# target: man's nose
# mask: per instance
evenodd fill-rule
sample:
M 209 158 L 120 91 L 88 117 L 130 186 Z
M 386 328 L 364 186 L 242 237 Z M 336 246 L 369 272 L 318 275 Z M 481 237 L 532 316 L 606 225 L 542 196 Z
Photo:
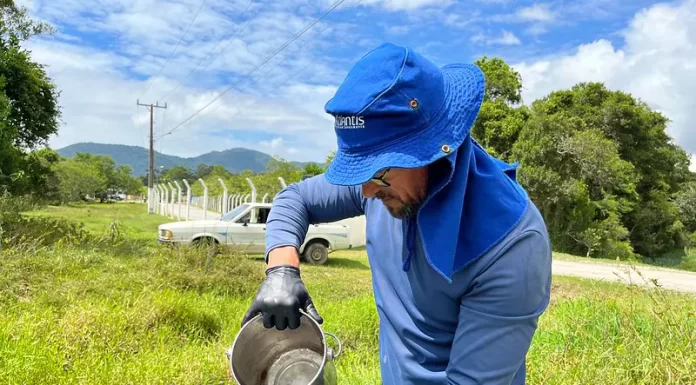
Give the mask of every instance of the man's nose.
M 379 189 L 379 186 L 378 186 L 371 182 L 367 182 L 362 185 L 362 191 L 365 198 L 372 198 L 376 193 Z

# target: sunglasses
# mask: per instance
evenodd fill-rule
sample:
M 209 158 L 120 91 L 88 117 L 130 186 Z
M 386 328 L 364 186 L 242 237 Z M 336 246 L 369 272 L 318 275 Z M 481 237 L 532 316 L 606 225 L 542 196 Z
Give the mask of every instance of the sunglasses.
M 387 169 L 379 176 L 372 177 L 370 181 L 380 186 L 385 187 L 390 187 L 391 185 L 390 183 L 384 180 L 384 179 L 390 170 L 391 169 Z

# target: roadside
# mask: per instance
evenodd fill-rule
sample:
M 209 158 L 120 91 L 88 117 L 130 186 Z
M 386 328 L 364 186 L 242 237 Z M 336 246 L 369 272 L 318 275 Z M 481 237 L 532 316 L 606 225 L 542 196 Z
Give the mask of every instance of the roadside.
M 554 275 L 561 275 L 595 279 L 600 280 L 627 283 L 643 286 L 654 287 L 657 285 L 665 289 L 696 294 L 696 273 L 672 269 L 624 264 L 597 263 L 592 261 L 582 262 L 575 261 L 561 260 L 554 258 L 552 269 Z
M 636 261 L 620 260 L 616 260 L 601 258 L 589 258 L 562 253 L 554 252 L 554 259 L 575 262 L 588 262 L 600 264 L 619 265 L 626 265 L 624 266 L 634 265 L 648 267 L 674 269 L 682 271 L 689 271 L 696 272 L 696 251 L 691 251 L 688 255 L 676 256 L 669 256 L 653 258 L 642 258 Z
M 639 264 L 632 265 L 628 262 L 586 258 L 570 256 L 554 252 L 553 271 L 554 275 L 588 278 L 612 282 L 631 283 L 643 286 L 655 286 L 650 280 L 656 280 L 658 285 L 666 289 L 696 294 L 696 273 L 669 268 L 655 267 Z M 177 221 L 158 215 L 147 215 L 143 204 L 121 203 L 119 204 L 98 204 L 70 207 L 47 207 L 40 211 L 27 214 L 68 218 L 84 223 L 88 230 L 102 234 L 108 230 L 111 221 L 118 221 L 123 226 L 122 230 L 131 237 L 146 240 L 154 240 L 153 232 L 159 224 L 169 221 Z M 359 258 L 365 256 L 365 247 L 360 247 L 337 253 L 336 257 Z M 191 206 L 190 219 L 202 219 L 204 210 Z M 208 219 L 216 218 L 221 214 L 208 211 Z

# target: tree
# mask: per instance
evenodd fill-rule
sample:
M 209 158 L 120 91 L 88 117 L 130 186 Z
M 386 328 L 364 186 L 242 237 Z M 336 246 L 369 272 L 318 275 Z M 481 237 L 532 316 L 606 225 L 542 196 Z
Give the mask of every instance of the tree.
M 486 82 L 484 101 L 493 102 L 500 100 L 509 104 L 516 104 L 522 101 L 521 93 L 522 85 L 521 75 L 510 67 L 506 62 L 499 58 L 491 58 L 484 56 L 475 61 L 475 64 L 481 69 L 485 76 Z
M 166 182 L 171 182 L 176 181 L 180 182 L 185 179 L 189 181 L 193 181 L 193 180 L 197 179 L 193 173 L 190 170 L 183 166 L 176 166 L 172 168 L 165 171 L 161 177 L 161 181 Z
M 607 90 L 603 83 L 579 83 L 570 89 L 551 93 L 536 105 L 538 112 L 548 114 L 555 114 L 561 111 L 581 118 L 589 126 L 601 130 L 604 135 L 617 143 L 619 155 L 635 167 L 638 178 L 636 190 L 640 198 L 638 204 L 621 219 L 625 227 L 629 229 L 631 242 L 638 253 L 647 256 L 658 256 L 682 246 L 685 238 L 678 223 L 678 212 L 672 198 L 679 190 L 689 175 L 688 167 L 689 163 L 688 157 L 684 150 L 674 144 L 666 131 L 668 119 L 658 112 L 651 110 L 646 104 L 623 92 Z
M 21 194 L 41 191 L 41 185 L 35 185 L 23 179 L 30 174 L 37 180 L 43 180 L 42 176 L 35 173 L 47 172 L 48 168 L 29 168 L 36 165 L 28 153 L 47 143 L 49 137 L 57 132 L 60 113 L 58 102 L 59 94 L 51 80 L 46 74 L 43 66 L 32 61 L 30 52 L 22 47 L 22 43 L 35 36 L 53 32 L 48 24 L 35 22 L 28 17 L 25 8 L 16 6 L 10 1 L 3 1 L 0 5 L 0 169 L 4 178 L 0 178 L 10 192 Z
M 285 176 L 299 172 L 298 168 L 291 163 L 282 158 L 278 157 L 273 157 L 268 163 L 266 167 L 266 173 L 279 176 Z
M 97 155 L 78 153 L 72 158 L 60 161 L 55 167 L 61 199 L 66 202 L 86 199 L 88 195 L 99 199 L 103 202 L 107 200 L 109 195 L 117 193 L 139 194 L 144 186 L 140 178 L 134 177 L 130 166 L 126 165 L 115 167 L 115 163 L 111 157 L 103 155 Z
M 197 179 L 205 179 L 211 173 L 213 166 L 203 165 L 205 164 L 199 164 L 194 174 L 194 178 Z
M 622 251 L 622 257 L 629 257 L 633 254 L 627 239 L 628 232 L 619 221 L 623 214 L 631 209 L 637 198 L 635 188 L 636 176 L 632 165 L 620 158 L 616 144 L 607 138 L 599 131 L 588 127 L 582 119 L 561 112 L 553 115 L 534 113 L 526 123 L 513 149 L 513 157 L 523 165 L 519 174 L 520 182 L 524 185 L 546 220 L 552 240 L 557 250 L 578 254 L 601 257 L 609 256 L 616 251 Z
M 485 56 L 474 62 L 483 72 L 486 79 L 486 85 L 484 99 L 476 121 L 471 131 L 471 135 L 492 155 L 506 161 L 510 159 L 512 148 L 517 139 L 522 128 L 529 116 L 528 110 L 526 106 L 513 107 L 522 101 L 521 96 L 522 82 L 520 74 L 499 58 L 489 58 Z
M 556 91 L 532 104 L 529 117 L 515 142 L 512 160 L 521 162 L 520 179 L 540 206 L 550 225 L 556 246 L 563 251 L 578 252 L 577 247 L 594 248 L 596 243 L 605 245 L 599 254 L 613 253 L 627 248 L 618 244 L 626 236 L 637 253 L 646 256 L 659 256 L 683 245 L 687 238 L 673 199 L 689 176 L 688 158 L 683 150 L 672 143 L 666 132 L 666 118 L 626 93 L 607 90 L 602 83 L 580 83 L 570 89 Z
M 303 176 L 313 176 L 321 174 L 325 171 L 322 167 L 315 163 L 308 163 L 304 168 L 302 172 Z
M 135 195 L 143 193 L 143 187 L 145 186 L 139 178 L 132 176 L 132 168 L 128 165 L 121 165 L 116 169 L 115 176 L 115 182 L 112 187 L 115 191 L 119 191 L 131 195 Z
M 72 158 L 61 162 L 56 165 L 56 171 L 59 181 L 60 196 L 64 202 L 72 202 L 87 199 L 87 195 L 97 196 L 106 189 L 107 183 L 106 177 L 100 173 L 100 169 L 96 164 L 82 161 L 76 158 Z
M 676 196 L 675 201 L 679 214 L 679 219 L 685 227 L 688 232 L 692 233 L 696 232 L 696 182 L 687 183 Z

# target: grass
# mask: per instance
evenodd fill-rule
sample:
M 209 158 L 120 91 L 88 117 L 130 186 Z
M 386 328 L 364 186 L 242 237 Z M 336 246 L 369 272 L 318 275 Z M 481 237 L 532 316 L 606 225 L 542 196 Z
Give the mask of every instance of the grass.
M 105 234 L 114 219 L 122 224 L 121 239 L 110 245 L 89 246 L 17 247 L 4 251 L 0 264 L 0 384 L 175 384 L 179 385 L 232 384 L 224 352 L 231 346 L 246 308 L 264 275 L 261 259 L 223 253 L 211 260 L 205 253 L 183 248 L 160 248 L 154 240 L 156 225 L 169 219 L 147 214 L 143 205 L 117 204 L 47 209 L 35 215 L 65 216 L 82 221 L 94 234 Z M 554 276 L 552 305 L 542 318 L 528 358 L 528 383 L 550 385 L 601 384 L 696 384 L 696 303 L 694 297 L 618 284 Z M 303 277 L 325 322 L 324 329 L 337 334 L 344 344 L 344 354 L 336 360 L 340 385 L 379 384 L 378 321 L 372 296 L 370 270 L 364 250 L 335 252 L 326 266 L 303 266 Z
M 104 235 L 109 233 L 111 224 L 115 223 L 123 232 L 123 236 L 130 239 L 149 240 L 155 239 L 157 226 L 165 222 L 175 221 L 159 215 L 148 215 L 146 205 L 141 203 L 109 203 L 107 204 L 83 204 L 64 206 L 49 206 L 39 211 L 25 213 L 29 215 L 36 215 L 53 218 L 68 218 L 82 223 L 86 229 L 98 235 Z

